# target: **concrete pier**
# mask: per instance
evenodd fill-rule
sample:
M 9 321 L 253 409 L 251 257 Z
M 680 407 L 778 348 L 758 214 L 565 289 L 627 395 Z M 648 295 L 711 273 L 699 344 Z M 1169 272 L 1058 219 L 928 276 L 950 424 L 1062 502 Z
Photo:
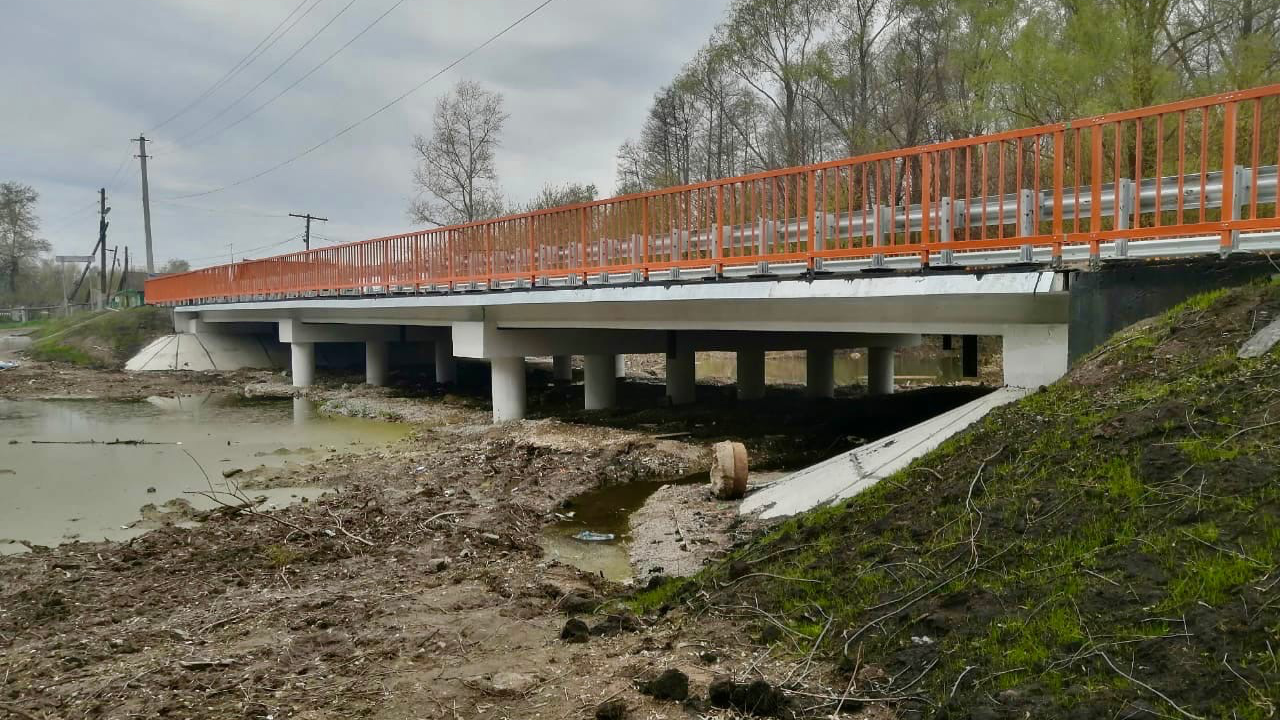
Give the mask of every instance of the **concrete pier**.
M 895 357 L 893 348 L 872 346 L 868 350 L 868 394 L 874 395 L 893 394 L 895 387 L 894 383 L 895 373 Z
M 834 380 L 834 358 L 833 351 L 829 349 L 809 348 L 806 352 L 806 395 L 811 398 L 833 398 L 835 385 Z
M 696 398 L 696 384 L 694 351 L 686 347 L 680 347 L 668 351 L 666 357 L 666 393 L 673 405 L 692 404 Z
M 523 357 L 504 357 L 490 359 L 491 369 L 492 403 L 493 419 L 496 424 L 523 419 L 526 411 L 526 389 L 525 362 Z
M 365 342 L 365 360 L 366 384 L 373 386 L 385 386 L 387 382 L 389 369 L 389 343 L 382 340 L 371 340 Z
M 740 400 L 755 400 L 763 398 L 765 390 L 765 351 L 761 349 L 744 349 L 736 351 L 736 373 L 737 395 Z
M 313 384 L 315 367 L 315 345 L 311 342 L 293 342 L 289 345 L 291 349 L 291 366 L 292 384 L 296 387 L 308 387 Z
M 436 382 L 442 384 L 456 383 L 457 379 L 456 360 L 454 356 L 452 335 L 443 335 L 434 341 Z
M 553 380 L 563 382 L 571 382 L 573 379 L 572 364 L 572 355 L 555 355 L 553 358 Z
M 584 386 L 585 410 L 595 410 L 611 408 L 615 405 L 617 381 L 616 372 L 616 356 L 607 354 L 591 354 L 584 357 Z

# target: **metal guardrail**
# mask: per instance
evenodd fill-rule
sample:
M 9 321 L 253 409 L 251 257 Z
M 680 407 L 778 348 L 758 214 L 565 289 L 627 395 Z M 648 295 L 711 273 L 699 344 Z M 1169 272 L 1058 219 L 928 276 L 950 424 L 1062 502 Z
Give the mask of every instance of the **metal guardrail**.
M 614 198 L 446 228 L 438 228 L 154 278 L 146 284 L 147 302 L 168 304 L 324 295 L 442 292 L 678 280 L 692 278 L 940 266 L 977 266 L 1016 262 L 1047 263 L 1280 249 L 1280 84 L 1040 127 L 994 134 Z

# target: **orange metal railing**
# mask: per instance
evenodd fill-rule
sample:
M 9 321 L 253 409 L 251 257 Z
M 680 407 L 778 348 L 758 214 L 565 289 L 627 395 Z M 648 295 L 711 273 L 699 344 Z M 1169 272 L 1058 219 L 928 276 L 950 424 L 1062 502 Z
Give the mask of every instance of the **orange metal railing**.
M 145 283 L 148 303 L 249 299 L 335 291 L 410 292 L 536 284 L 558 277 L 578 284 L 601 274 L 629 273 L 643 282 L 649 273 L 678 268 L 706 268 L 715 273 L 767 263 L 802 263 L 811 270 L 837 260 L 915 256 L 925 265 L 942 261 L 963 265 L 967 252 L 1012 249 L 1061 259 L 1064 248 L 1086 247 L 1096 259 L 1101 243 L 1213 235 L 1222 249 L 1232 249 L 1241 233 L 1280 229 L 1280 187 L 1274 168 L 1280 165 L 1280 84 L 1131 111 L 643 193 L 456 226 L 426 230 L 154 278 Z

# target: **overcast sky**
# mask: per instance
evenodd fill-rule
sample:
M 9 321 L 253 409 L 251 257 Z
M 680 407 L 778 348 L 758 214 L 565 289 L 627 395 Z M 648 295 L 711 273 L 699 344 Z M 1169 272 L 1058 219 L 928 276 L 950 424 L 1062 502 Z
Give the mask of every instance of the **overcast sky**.
M 498 157 L 501 186 L 513 201 L 527 200 L 545 183 L 592 182 L 606 195 L 613 193 L 616 148 L 637 133 L 655 91 L 695 54 L 723 13 L 728 0 L 556 0 L 510 33 L 379 116 L 291 165 L 251 182 L 203 197 L 165 202 L 176 196 L 213 189 L 255 174 L 314 145 L 416 85 L 537 5 L 540 0 L 407 0 L 307 80 L 249 119 L 206 142 L 200 140 L 266 101 L 356 35 L 397 0 L 319 0 L 291 30 L 226 85 L 170 124 L 156 127 L 215 83 L 299 4 L 300 0 L 14 0 L 6 2 L 0 36 L 7 68 L 0 76 L 0 180 L 28 183 L 39 192 L 43 233 L 61 254 L 87 254 L 95 241 L 97 188 L 107 186 L 112 210 L 108 245 L 128 246 L 140 266 L 144 248 L 138 163 L 129 139 L 148 131 L 153 233 L 157 265 L 170 258 L 187 258 L 196 266 L 227 261 L 229 244 L 255 258 L 301 247 L 301 240 L 271 248 L 300 232 L 302 221 L 287 217 L 288 212 L 309 212 L 332 219 L 313 228 L 317 245 L 408 231 L 406 208 L 411 197 L 412 135 L 428 131 L 435 98 L 461 78 L 474 80 L 505 95 L 508 119 Z M 210 123 L 331 20 L 332 24 L 251 95 Z

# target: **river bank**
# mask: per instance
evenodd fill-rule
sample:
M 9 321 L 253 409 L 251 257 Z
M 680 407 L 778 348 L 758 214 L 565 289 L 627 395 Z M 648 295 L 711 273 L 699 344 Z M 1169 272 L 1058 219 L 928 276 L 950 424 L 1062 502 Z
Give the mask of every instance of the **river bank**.
M 831 692 L 817 672 L 781 655 L 739 618 L 689 613 L 677 607 L 636 619 L 615 602 L 620 586 L 550 558 L 540 545 L 543 530 L 579 494 L 602 485 L 683 478 L 707 468 L 710 443 L 733 428 L 705 433 L 706 414 L 620 426 L 544 419 L 492 427 L 480 392 L 454 393 L 410 381 L 392 389 L 366 388 L 342 376 L 329 376 L 305 394 L 322 412 L 392 420 L 412 427 L 410 437 L 382 447 L 329 453 L 312 462 L 240 468 L 212 511 L 163 504 L 145 518 L 153 531 L 126 542 L 72 542 L 0 558 L 1 717 L 124 717 L 128 715 L 194 717 L 591 717 L 602 701 L 622 701 L 636 717 L 686 717 L 690 708 L 705 707 L 709 684 L 717 677 L 801 682 L 794 687 L 816 695 Z M 0 373 L 0 398 L 19 399 L 93 398 L 123 400 L 196 392 L 229 396 L 294 394 L 282 377 L 271 372 L 134 374 L 23 360 L 20 367 Z M 717 523 L 700 526 L 693 518 L 708 497 L 679 497 L 683 531 L 699 555 L 688 569 L 649 555 L 649 566 L 694 572 L 732 543 L 732 504 L 720 503 Z M 636 685 L 672 667 L 688 674 L 696 700 L 689 706 L 644 696 Z M 309 486 L 334 489 L 317 499 L 269 511 L 254 500 L 264 488 Z M 598 626 L 612 615 L 626 619 L 605 624 L 584 643 L 567 643 L 559 637 L 570 616 Z M 661 582 L 659 573 L 645 573 L 638 582 Z M 668 438 L 671 421 L 685 429 Z

